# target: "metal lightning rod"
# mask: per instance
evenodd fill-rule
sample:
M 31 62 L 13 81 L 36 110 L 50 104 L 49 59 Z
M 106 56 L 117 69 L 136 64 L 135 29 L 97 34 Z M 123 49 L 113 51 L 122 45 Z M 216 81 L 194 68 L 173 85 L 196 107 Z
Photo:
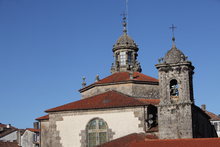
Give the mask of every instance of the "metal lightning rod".
M 127 32 L 128 30 L 128 0 L 125 0 L 125 13 L 127 17 L 127 21 L 126 19 L 127 23 Z

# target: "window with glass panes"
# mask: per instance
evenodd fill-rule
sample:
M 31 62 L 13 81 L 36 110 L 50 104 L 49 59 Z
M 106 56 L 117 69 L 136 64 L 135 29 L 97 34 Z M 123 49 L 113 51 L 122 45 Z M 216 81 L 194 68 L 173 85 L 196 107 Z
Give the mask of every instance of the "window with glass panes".
M 120 65 L 126 65 L 126 52 L 120 52 Z
M 108 141 L 107 130 L 107 126 L 106 122 L 105 122 L 101 119 L 94 119 L 90 121 L 87 126 L 87 141 L 88 147 L 93 147 L 99 145 Z
M 131 64 L 132 58 L 132 53 L 130 52 L 128 52 L 128 63 Z

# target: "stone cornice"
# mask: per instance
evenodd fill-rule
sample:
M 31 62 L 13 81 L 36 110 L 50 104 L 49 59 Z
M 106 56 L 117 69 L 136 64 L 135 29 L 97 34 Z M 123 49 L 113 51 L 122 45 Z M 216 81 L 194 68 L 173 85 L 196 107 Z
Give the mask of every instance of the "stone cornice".
M 155 85 L 159 85 L 159 82 L 155 82 L 145 81 L 129 80 L 128 81 L 124 81 L 111 83 L 100 83 L 102 84 L 98 83 L 94 83 L 81 89 L 79 89 L 80 94 L 81 93 L 97 86 L 106 86 L 111 85 L 126 84 L 131 84 L 129 83 L 136 84 L 144 84 Z

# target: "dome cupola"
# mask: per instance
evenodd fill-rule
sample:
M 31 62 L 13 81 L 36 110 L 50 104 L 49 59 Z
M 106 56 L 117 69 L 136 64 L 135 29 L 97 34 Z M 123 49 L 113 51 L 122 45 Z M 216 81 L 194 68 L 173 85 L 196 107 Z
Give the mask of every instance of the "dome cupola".
M 140 64 L 137 60 L 138 53 L 137 55 L 138 50 L 138 46 L 130 36 L 129 35 L 128 37 L 126 25 L 127 27 L 126 18 L 124 15 L 123 20 L 123 33 L 116 42 L 113 46 L 112 52 L 113 50 L 115 60 L 111 68 L 111 73 L 122 72 L 141 72 L 142 69 L 141 68 Z
M 175 42 L 175 38 L 173 36 L 173 43 L 172 47 L 166 54 L 164 58 L 164 62 L 169 64 L 172 63 L 177 63 L 181 62 L 186 61 L 187 58 L 186 57 L 183 52 L 176 48 Z
M 122 37 L 121 35 L 120 37 L 117 41 L 115 45 L 113 47 L 113 52 L 120 49 L 131 49 L 137 51 L 138 51 L 138 47 L 134 41 L 131 37 L 126 34 L 128 33 L 123 33 Z

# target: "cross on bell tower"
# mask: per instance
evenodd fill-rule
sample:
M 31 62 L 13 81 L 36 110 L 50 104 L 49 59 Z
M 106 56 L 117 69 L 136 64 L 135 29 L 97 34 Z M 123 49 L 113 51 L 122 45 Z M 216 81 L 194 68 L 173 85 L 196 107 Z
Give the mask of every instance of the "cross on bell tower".
M 174 33 L 176 28 L 177 28 L 173 23 L 171 27 L 169 27 L 172 31 L 172 41 L 174 47 L 175 45 L 175 37 Z

